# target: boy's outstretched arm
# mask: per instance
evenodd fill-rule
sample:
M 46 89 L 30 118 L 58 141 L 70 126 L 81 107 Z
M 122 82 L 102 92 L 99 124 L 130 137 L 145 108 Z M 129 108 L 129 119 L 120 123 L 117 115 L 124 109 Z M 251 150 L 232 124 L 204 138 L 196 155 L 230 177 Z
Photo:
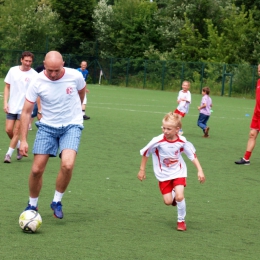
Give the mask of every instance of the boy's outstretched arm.
M 137 178 L 141 181 L 145 179 L 146 179 L 145 168 L 146 168 L 146 164 L 148 160 L 148 157 L 144 156 L 142 156 L 142 158 L 140 168 L 138 173 Z
M 205 176 L 203 172 L 202 168 L 198 159 L 196 158 L 191 162 L 194 164 L 198 171 L 198 181 L 199 179 L 200 183 L 204 183 L 205 181 Z

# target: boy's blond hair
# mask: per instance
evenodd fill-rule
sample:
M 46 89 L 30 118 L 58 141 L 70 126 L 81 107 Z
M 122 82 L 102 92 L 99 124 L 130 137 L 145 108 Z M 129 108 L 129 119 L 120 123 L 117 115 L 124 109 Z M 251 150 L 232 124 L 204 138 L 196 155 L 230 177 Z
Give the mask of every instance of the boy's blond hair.
M 184 83 L 188 83 L 188 84 L 190 88 L 190 83 L 191 85 L 190 81 L 185 80 L 185 81 L 182 82 L 182 85 Z
M 170 113 L 167 113 L 164 117 L 162 121 L 164 123 L 168 123 L 172 125 L 172 126 L 177 128 L 178 126 L 181 129 L 182 126 L 181 117 L 179 114 L 172 112 L 168 112 Z

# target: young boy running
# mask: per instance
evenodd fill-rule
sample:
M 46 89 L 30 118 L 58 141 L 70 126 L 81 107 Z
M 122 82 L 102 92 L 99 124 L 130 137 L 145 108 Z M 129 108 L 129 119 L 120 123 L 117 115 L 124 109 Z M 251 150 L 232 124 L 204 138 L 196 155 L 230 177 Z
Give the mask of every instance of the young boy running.
M 199 117 L 197 123 L 198 126 L 203 130 L 204 136 L 202 136 L 206 138 L 209 137 L 209 129 L 210 129 L 207 125 L 207 123 L 210 117 L 211 113 L 212 101 L 210 97 L 209 96 L 210 92 L 210 88 L 208 87 L 204 87 L 202 90 L 202 98 L 200 106 L 198 106 L 199 113 Z
M 175 113 L 179 114 L 182 118 L 183 117 L 188 113 L 190 104 L 191 104 L 191 94 L 189 90 L 190 86 L 190 82 L 188 81 L 183 81 L 182 86 L 182 90 L 179 91 L 177 99 L 178 105 L 174 112 Z M 181 135 L 183 134 L 183 130 L 181 129 L 180 128 L 179 135 Z
M 154 174 L 159 182 L 159 187 L 163 197 L 164 203 L 167 205 L 177 206 L 177 230 L 182 231 L 186 231 L 185 215 L 186 217 L 186 205 L 184 195 L 184 187 L 186 187 L 187 167 L 181 155 L 183 151 L 189 159 L 193 162 L 198 171 L 198 179 L 201 183 L 205 183 L 205 177 L 199 161 L 196 155 L 194 146 L 183 137 L 178 135 L 178 132 L 182 126 L 180 116 L 172 112 L 171 112 L 166 114 L 162 122 L 162 128 L 163 134 L 153 138 L 144 148 L 139 151 L 142 157 L 140 168 L 137 176 L 140 181 L 144 180 L 146 177 L 145 170 L 148 157 L 152 154 Z

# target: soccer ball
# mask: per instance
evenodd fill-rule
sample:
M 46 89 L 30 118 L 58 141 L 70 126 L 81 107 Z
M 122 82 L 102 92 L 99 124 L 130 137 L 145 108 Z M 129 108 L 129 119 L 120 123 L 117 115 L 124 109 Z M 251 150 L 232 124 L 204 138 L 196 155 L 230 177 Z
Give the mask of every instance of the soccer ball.
M 23 231 L 29 233 L 33 233 L 37 231 L 40 227 L 42 223 L 42 219 L 40 215 L 37 211 L 31 210 L 27 210 L 23 212 L 22 212 L 20 216 L 19 217 L 19 225 Z

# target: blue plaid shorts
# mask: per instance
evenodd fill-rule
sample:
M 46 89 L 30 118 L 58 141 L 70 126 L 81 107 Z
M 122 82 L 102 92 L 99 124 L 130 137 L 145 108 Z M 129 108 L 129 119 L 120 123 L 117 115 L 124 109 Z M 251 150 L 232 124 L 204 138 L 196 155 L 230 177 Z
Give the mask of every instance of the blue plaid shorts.
M 38 128 L 33 148 L 33 154 L 48 154 L 52 157 L 56 157 L 59 149 L 59 156 L 61 156 L 61 152 L 65 149 L 69 149 L 77 151 L 79 146 L 81 134 L 84 127 L 81 125 L 70 125 L 63 127 L 52 127 L 48 125 L 44 124 L 39 121 L 35 123 Z

